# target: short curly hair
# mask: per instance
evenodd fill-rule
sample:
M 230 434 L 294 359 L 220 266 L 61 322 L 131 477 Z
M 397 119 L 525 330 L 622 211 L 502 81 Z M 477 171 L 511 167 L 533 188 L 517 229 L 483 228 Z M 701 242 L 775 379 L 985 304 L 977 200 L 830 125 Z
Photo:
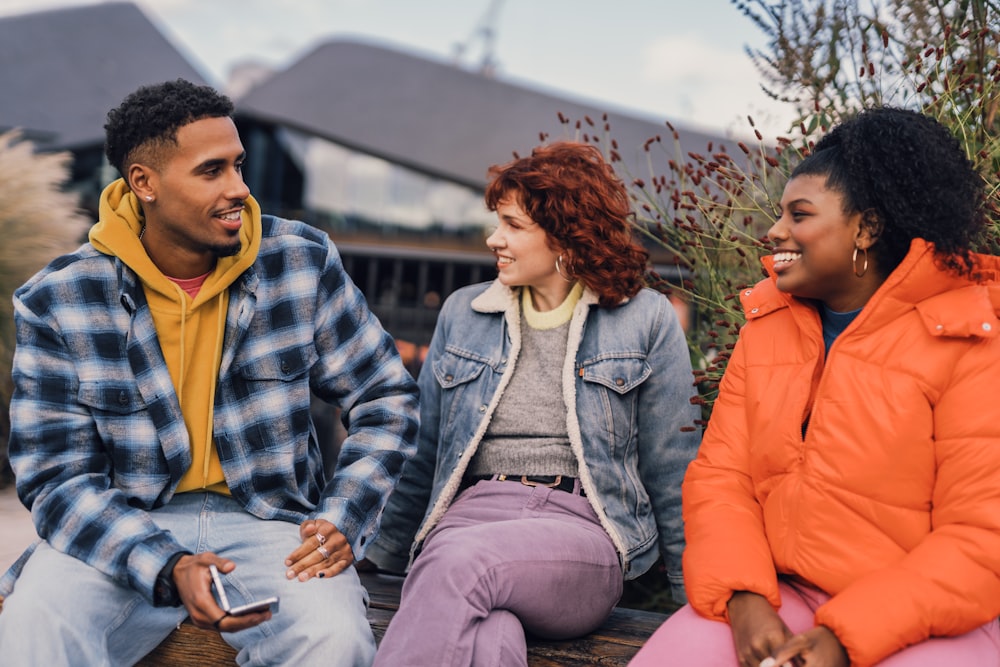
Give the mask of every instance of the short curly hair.
M 211 87 L 197 85 L 182 79 L 141 87 L 126 97 L 118 107 L 108 112 L 104 128 L 106 133 L 105 153 L 110 163 L 125 177 L 128 167 L 144 151 L 143 159 L 155 161 L 157 157 L 155 148 L 169 143 L 175 144 L 178 129 L 194 121 L 209 118 L 233 116 L 234 108 L 232 101 Z
M 913 239 L 921 238 L 932 243 L 940 263 L 958 274 L 969 274 L 973 268 L 972 245 L 985 228 L 986 219 L 983 209 L 985 184 L 959 143 L 946 127 L 926 115 L 900 108 L 880 107 L 865 110 L 835 127 L 817 143 L 813 151 L 793 170 L 791 178 L 801 175 L 825 175 L 827 187 L 842 194 L 845 213 L 861 213 L 877 227 L 878 236 L 873 246 L 880 271 L 887 276 L 903 261 Z
M 562 264 L 568 272 L 599 296 L 599 305 L 607 307 L 620 304 L 623 299 L 632 297 L 644 286 L 649 252 L 634 239 L 630 218 L 632 213 L 626 188 L 597 148 L 588 144 L 564 141 L 534 148 L 530 156 L 518 158 L 504 165 L 493 165 L 488 172 L 490 180 L 485 193 L 485 202 L 490 211 L 496 211 L 501 202 L 513 196 L 531 219 L 543 228 L 554 245 L 566 249 Z

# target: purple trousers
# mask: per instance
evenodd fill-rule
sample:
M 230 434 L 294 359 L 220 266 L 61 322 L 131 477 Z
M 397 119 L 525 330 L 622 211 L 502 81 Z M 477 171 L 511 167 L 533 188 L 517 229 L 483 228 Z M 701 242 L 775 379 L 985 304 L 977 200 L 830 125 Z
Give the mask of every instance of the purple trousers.
M 559 639 L 583 635 L 597 628 L 609 615 L 622 594 L 623 576 L 616 549 L 585 497 L 551 488 L 525 486 L 515 481 L 482 481 L 458 495 L 438 525 L 431 531 L 405 580 L 399 605 L 376 654 L 375 667 L 470 667 L 527 665 L 525 631 L 544 638 Z
M 730 627 L 727 623 L 705 618 L 697 614 L 688 604 L 675 613 L 656 631 L 630 663 L 628 667 L 658 667 L 669 664 L 683 665 L 687 667 L 737 667 L 738 663 Z M 1000 630 L 995 620 L 961 636 L 929 639 L 903 649 L 878 663 L 879 667 L 997 667 L 1000 663 Z M 814 626 L 814 611 L 830 598 L 824 592 L 802 586 L 779 582 L 782 604 L 778 614 L 793 633 L 803 632 Z

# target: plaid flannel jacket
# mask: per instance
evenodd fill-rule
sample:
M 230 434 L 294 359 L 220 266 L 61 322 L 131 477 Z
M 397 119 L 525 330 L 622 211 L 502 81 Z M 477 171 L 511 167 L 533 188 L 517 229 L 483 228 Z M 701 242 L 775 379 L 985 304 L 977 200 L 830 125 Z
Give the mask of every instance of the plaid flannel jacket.
M 232 496 L 256 517 L 300 523 L 308 518 L 325 518 L 339 527 L 359 559 L 375 536 L 386 499 L 414 448 L 418 426 L 416 386 L 402 364 L 394 345 L 344 270 L 338 253 L 326 234 L 302 223 L 263 215 L 263 239 L 256 262 L 231 285 L 214 411 L 214 438 Z M 191 459 L 187 432 L 140 281 L 121 261 L 86 244 L 74 253 L 57 259 L 15 292 L 16 337 L 10 454 L 20 498 L 31 509 L 36 529 L 53 547 L 87 563 L 152 600 L 154 580 L 170 555 L 183 547 L 151 521 L 145 510 L 167 504 Z M 348 429 L 333 475 L 327 480 L 310 413 L 311 394 L 342 409 Z M 10 592 L 26 553 L 0 581 L 0 596 Z

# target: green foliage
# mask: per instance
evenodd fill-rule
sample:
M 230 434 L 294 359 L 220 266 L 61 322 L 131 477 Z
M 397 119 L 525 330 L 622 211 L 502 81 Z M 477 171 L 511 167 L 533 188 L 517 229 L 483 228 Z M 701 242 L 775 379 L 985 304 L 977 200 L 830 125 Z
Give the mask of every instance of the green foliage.
M 11 370 L 14 342 L 12 296 L 15 289 L 57 255 L 74 249 L 80 242 L 89 223 L 77 209 L 77 197 L 60 189 L 69 177 L 69 153 L 37 154 L 30 142 L 20 140 L 19 132 L 0 133 L 0 238 L 4 239 L 0 247 L 0 470 L 6 464 L 6 439 L 9 432 L 9 403 L 12 389 Z

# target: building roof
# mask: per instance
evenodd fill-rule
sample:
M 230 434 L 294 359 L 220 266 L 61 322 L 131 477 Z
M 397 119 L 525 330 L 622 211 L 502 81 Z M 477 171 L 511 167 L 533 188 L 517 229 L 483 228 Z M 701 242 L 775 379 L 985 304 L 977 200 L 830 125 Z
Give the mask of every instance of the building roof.
M 514 151 L 526 156 L 546 132 L 546 141 L 581 138 L 583 133 L 600 138 L 597 145 L 609 148 L 607 139 L 615 139 L 630 176 L 649 179 L 649 170 L 643 146 L 647 140 L 660 134 L 665 145 L 654 151 L 660 164 L 665 166 L 667 153 L 675 155 L 674 139 L 665 124 L 602 108 L 596 103 L 582 103 L 462 69 L 451 64 L 356 40 L 333 40 L 320 45 L 291 66 L 265 80 L 237 100 L 237 112 L 322 137 L 355 150 L 377 156 L 422 172 L 478 188 L 485 184 L 487 167 L 510 160 Z M 679 130 L 684 150 L 704 151 L 708 143 L 722 138 L 693 131 Z M 603 117 L 606 111 L 611 133 L 605 133 Z M 576 121 L 582 122 L 579 137 L 576 132 Z M 559 113 L 572 122 L 561 123 Z M 595 125 L 591 127 L 584 118 L 589 117 Z
M 75 8 L 53 10 L 0 18 L 0 129 L 21 128 L 27 137 L 44 149 L 71 149 L 94 144 L 103 145 L 106 112 L 139 86 L 181 77 L 202 85 L 206 81 L 193 65 L 133 3 L 112 2 Z

